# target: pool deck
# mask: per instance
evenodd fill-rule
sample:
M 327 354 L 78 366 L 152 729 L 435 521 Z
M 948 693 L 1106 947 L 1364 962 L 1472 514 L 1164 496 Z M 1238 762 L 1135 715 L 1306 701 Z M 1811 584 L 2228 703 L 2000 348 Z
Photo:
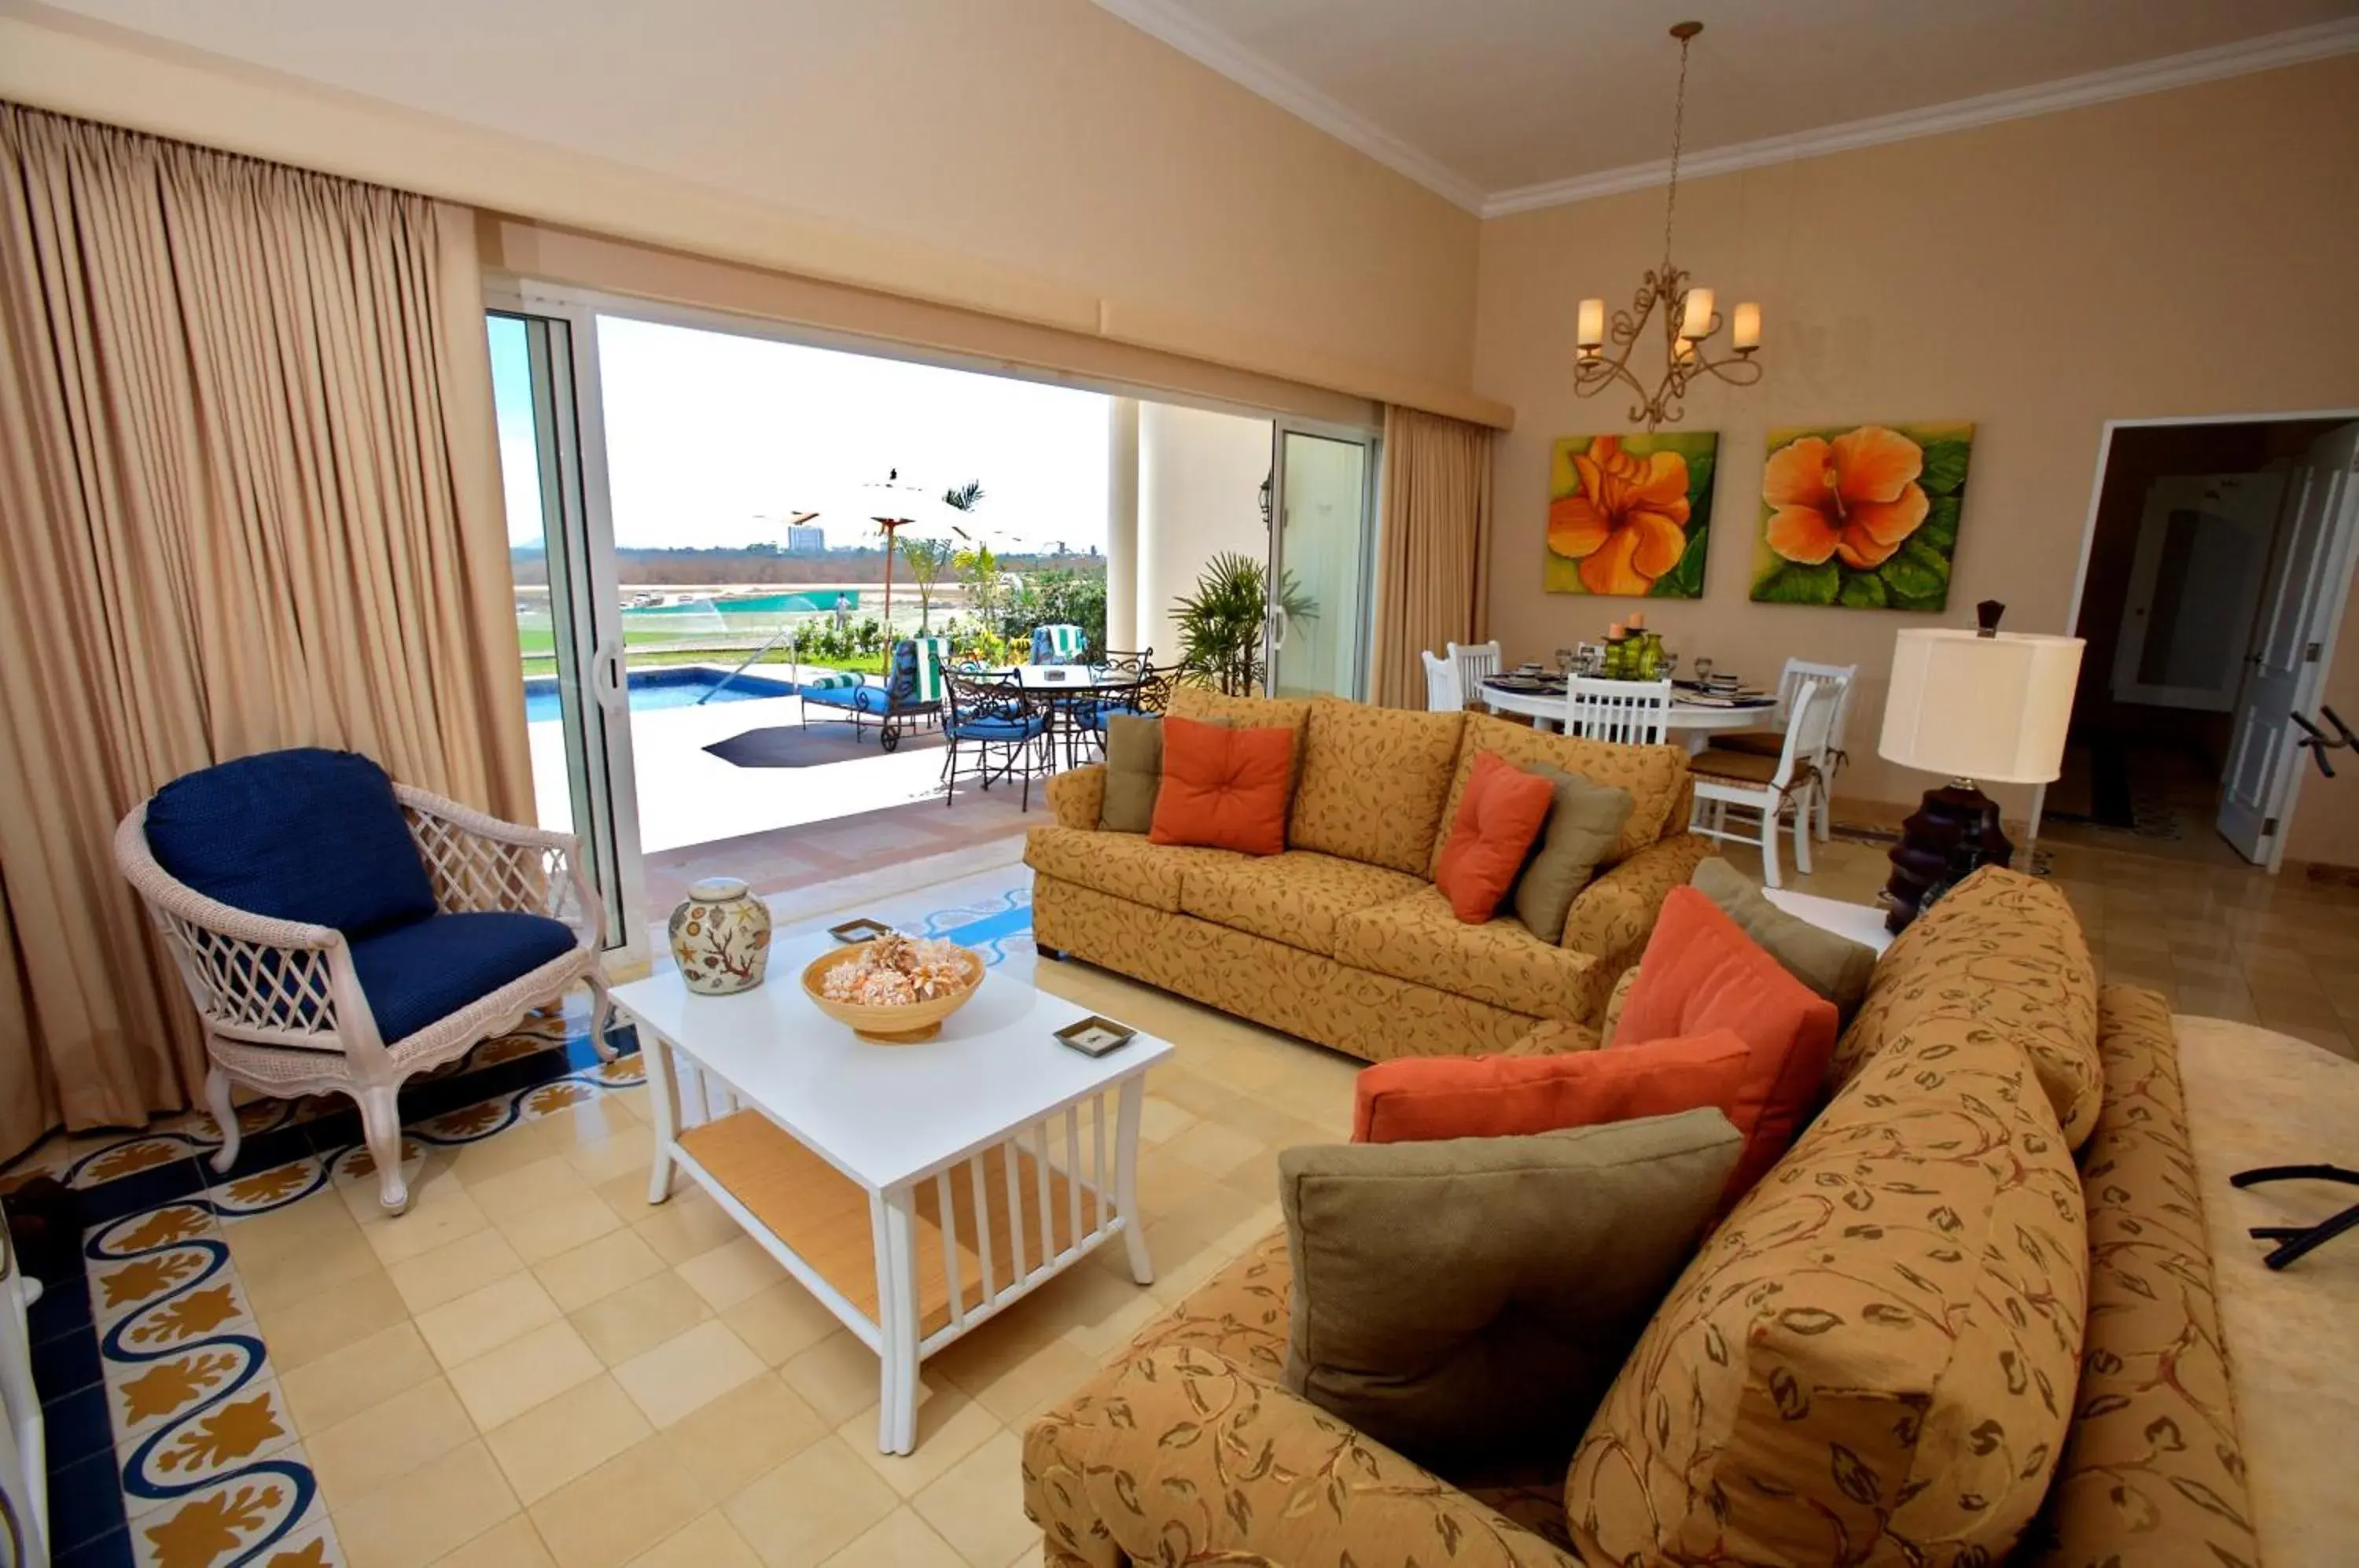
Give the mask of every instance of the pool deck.
M 841 818 L 940 797 L 942 752 L 933 746 L 886 755 L 877 745 L 875 725 L 866 726 L 866 755 L 853 760 L 798 768 L 739 768 L 706 751 L 704 746 L 755 728 L 800 724 L 801 700 L 792 696 L 633 712 L 630 720 L 642 853 L 648 854 Z M 528 724 L 539 822 L 570 830 L 563 727 L 555 720 Z M 839 713 L 830 711 L 830 733 L 849 733 Z

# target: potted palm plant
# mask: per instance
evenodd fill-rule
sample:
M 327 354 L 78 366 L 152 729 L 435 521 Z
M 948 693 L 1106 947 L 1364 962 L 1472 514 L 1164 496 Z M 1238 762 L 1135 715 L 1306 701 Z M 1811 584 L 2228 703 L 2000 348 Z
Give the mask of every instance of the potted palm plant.
M 1266 572 L 1263 561 L 1240 554 L 1223 551 L 1208 561 L 1193 591 L 1174 600 L 1181 640 L 1180 678 L 1233 695 L 1251 694 L 1265 686 L 1264 631 L 1268 600 Z M 1278 602 L 1289 622 L 1316 619 L 1318 609 L 1288 572 L 1281 575 Z

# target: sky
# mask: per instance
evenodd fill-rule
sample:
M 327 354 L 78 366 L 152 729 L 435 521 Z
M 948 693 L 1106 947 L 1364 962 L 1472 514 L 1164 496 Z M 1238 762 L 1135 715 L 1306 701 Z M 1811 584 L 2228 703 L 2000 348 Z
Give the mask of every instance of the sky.
M 781 543 L 789 513 L 817 510 L 832 548 L 875 538 L 862 486 L 882 482 L 891 469 L 929 495 L 977 479 L 985 494 L 973 518 L 991 543 L 1004 550 L 1060 540 L 1080 551 L 1105 544 L 1108 400 L 1100 394 L 724 333 L 601 316 L 598 342 L 616 545 L 626 548 L 734 546 L 766 540 Z M 491 341 L 511 543 L 529 543 L 542 532 L 523 326 L 495 317 Z

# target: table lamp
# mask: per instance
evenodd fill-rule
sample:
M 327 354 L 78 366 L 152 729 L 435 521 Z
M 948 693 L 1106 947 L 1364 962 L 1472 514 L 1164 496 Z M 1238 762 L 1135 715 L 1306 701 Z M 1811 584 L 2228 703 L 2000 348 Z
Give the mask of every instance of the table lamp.
M 1927 791 L 1889 857 L 1894 867 L 1884 895 L 1890 931 L 1904 930 L 1933 895 L 1984 864 L 2009 865 L 2014 846 L 2001 832 L 1999 807 L 1975 782 L 2044 783 L 2059 777 L 2084 643 L 2076 637 L 1998 632 L 2004 604 L 1988 600 L 1976 606 L 1980 630 L 1930 628 L 1899 631 L 1878 750 L 1883 757 L 1905 767 L 1952 776 L 1950 784 Z

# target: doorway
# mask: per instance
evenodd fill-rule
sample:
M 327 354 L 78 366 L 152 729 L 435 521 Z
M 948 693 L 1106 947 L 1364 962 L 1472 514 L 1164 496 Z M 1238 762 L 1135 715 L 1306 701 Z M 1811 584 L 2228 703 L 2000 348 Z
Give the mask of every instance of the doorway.
M 2351 579 L 2354 504 L 2351 469 L 2359 450 L 2359 423 L 2345 416 L 2110 425 L 2087 540 L 2073 631 L 2087 642 L 2061 777 L 2045 790 L 2042 835 L 2184 861 L 2274 869 L 2284 854 L 2302 760 L 2291 715 L 2316 708 Z

